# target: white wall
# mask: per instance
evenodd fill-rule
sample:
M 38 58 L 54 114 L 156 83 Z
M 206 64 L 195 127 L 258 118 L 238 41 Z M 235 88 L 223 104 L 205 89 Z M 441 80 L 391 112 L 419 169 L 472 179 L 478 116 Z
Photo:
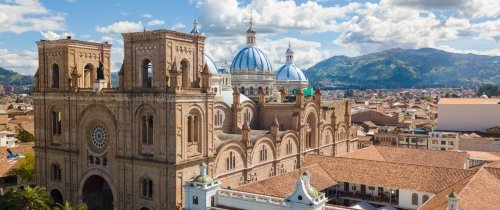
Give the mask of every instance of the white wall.
M 472 131 L 477 130 L 484 132 L 488 128 L 500 125 L 500 104 L 438 104 L 438 128 L 441 130 Z
M 428 195 L 430 200 L 430 198 L 435 194 L 423 192 L 413 191 L 402 189 L 400 189 L 399 192 L 399 206 L 412 209 L 418 209 L 423 203 L 423 195 Z M 412 202 L 412 195 L 413 193 L 417 193 L 418 197 L 418 205 L 413 205 Z

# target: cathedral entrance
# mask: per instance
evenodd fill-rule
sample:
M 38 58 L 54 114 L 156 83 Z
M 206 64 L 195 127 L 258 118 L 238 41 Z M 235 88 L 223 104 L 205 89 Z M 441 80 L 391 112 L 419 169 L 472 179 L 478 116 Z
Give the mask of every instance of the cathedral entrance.
M 82 199 L 86 204 L 89 210 L 113 210 L 113 193 L 109 185 L 106 180 L 101 177 L 97 175 L 92 175 L 85 181 L 82 192 Z

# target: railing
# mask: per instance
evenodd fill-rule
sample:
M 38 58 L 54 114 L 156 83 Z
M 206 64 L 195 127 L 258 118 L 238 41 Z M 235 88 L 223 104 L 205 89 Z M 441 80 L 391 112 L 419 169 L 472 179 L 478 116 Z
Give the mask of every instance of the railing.
M 336 193 L 332 193 L 332 194 L 329 198 L 329 199 L 338 198 L 348 199 L 369 201 L 379 203 L 385 203 L 389 204 L 390 203 L 394 204 L 398 204 L 398 197 L 394 195 L 393 195 L 391 200 L 390 196 L 385 193 L 380 196 L 373 195 L 369 194 L 368 195 L 364 195 L 359 192 L 347 192 L 339 191 Z
M 258 203 L 262 203 L 276 205 L 284 205 L 284 199 L 282 198 L 275 197 L 248 193 L 236 191 L 223 189 L 220 189 L 218 192 L 219 196 L 228 198 L 242 200 L 253 201 Z

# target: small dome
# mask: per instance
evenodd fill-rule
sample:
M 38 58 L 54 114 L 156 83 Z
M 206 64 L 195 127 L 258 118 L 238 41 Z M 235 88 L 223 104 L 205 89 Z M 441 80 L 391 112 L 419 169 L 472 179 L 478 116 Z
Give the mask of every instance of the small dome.
M 313 187 L 310 185 L 306 187 L 306 190 L 308 194 L 311 198 L 316 199 L 319 195 L 318 191 Z
M 279 69 L 277 74 L 276 76 L 276 80 L 279 81 L 307 81 L 307 79 L 301 70 L 294 64 L 285 64 Z
M 217 67 L 211 58 L 205 54 L 204 55 L 204 60 L 203 60 L 208 66 L 209 70 L 212 75 L 214 75 L 218 74 L 218 69 Z
M 195 177 L 193 181 L 194 182 L 205 184 L 207 184 L 213 182 L 213 179 L 207 175 L 200 175 L 196 177 Z
M 485 93 L 484 91 L 483 94 L 479 97 L 484 98 L 489 98 Z
M 241 50 L 234 58 L 230 67 L 230 71 L 234 73 L 237 72 L 272 72 L 272 67 L 270 62 L 266 55 L 259 49 L 255 47 L 246 47 Z

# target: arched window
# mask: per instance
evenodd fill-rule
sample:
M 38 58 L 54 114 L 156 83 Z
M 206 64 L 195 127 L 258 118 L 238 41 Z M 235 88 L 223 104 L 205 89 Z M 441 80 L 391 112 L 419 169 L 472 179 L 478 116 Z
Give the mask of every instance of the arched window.
M 51 175 L 52 181 L 61 181 L 61 166 L 59 164 L 55 163 L 54 162 L 51 166 Z
M 143 115 L 141 119 L 141 135 L 142 143 L 145 144 L 153 144 L 154 140 L 153 142 L 154 127 L 153 116 L 151 115 Z
M 52 68 L 51 87 L 54 88 L 59 88 L 59 66 L 57 64 L 53 64 Z
M 255 88 L 251 87 L 249 89 L 249 95 L 254 95 L 255 93 L 254 94 L 254 89 Z
M 297 160 L 294 160 L 294 167 L 293 165 L 294 170 L 297 169 Z
M 61 119 L 62 121 L 61 112 L 59 111 L 54 110 L 51 112 L 51 116 L 52 132 L 53 134 L 57 135 L 61 134 Z
M 152 63 L 150 59 L 145 59 L 142 64 L 142 77 L 143 81 L 142 82 L 142 87 L 147 88 L 151 88 L 153 85 L 153 68 Z
M 215 117 L 215 125 L 218 126 L 222 126 L 223 124 L 223 117 L 222 112 L 221 110 L 217 110 L 214 119 Z
M 259 152 L 260 157 L 260 161 L 266 161 L 267 159 L 267 147 L 264 145 L 263 144 Z
M 313 140 L 314 125 L 315 127 L 314 122 L 312 117 L 312 113 L 311 115 L 309 115 L 307 119 L 306 136 L 306 148 L 312 148 L 314 146 L 313 144 L 314 138 Z
M 265 90 L 266 95 L 269 95 L 270 94 L 269 89 L 270 91 L 269 87 L 266 87 Z
M 85 88 L 92 88 L 92 85 L 94 81 L 96 78 L 94 65 L 93 65 L 89 63 L 85 65 L 84 69 L 83 73 L 84 71 L 83 77 L 84 81 L 83 86 Z
M 413 193 L 412 196 L 412 205 L 418 205 L 418 197 L 417 193 Z
M 235 169 L 235 155 L 232 151 L 228 154 L 230 155 L 226 158 L 226 170 L 231 170 Z
M 184 59 L 183 59 L 180 64 L 180 68 L 182 73 L 182 86 L 185 87 L 189 87 L 189 80 L 190 68 L 188 60 Z
M 422 198 L 422 203 L 425 203 L 429 198 L 429 196 L 427 195 L 423 195 Z
M 245 109 L 244 110 L 244 122 L 248 122 L 250 125 L 251 119 L 251 114 L 249 109 L 247 108 Z
M 245 95 L 245 87 L 241 87 L 240 89 L 240 93 Z
M 149 199 L 153 198 L 153 181 L 150 179 L 146 178 L 142 178 L 141 181 L 141 197 L 143 198 L 147 198 Z
M 329 131 L 327 131 L 325 135 L 325 144 L 328 144 L 332 142 L 332 133 Z
M 191 112 L 188 116 L 188 143 L 191 144 L 197 144 L 201 139 L 201 119 L 200 115 L 196 112 Z
M 240 186 L 244 184 L 244 179 L 242 175 L 240 178 L 239 184 Z
M 286 146 L 286 154 L 291 154 L 292 152 L 293 147 L 292 144 L 291 140 L 289 140 Z

